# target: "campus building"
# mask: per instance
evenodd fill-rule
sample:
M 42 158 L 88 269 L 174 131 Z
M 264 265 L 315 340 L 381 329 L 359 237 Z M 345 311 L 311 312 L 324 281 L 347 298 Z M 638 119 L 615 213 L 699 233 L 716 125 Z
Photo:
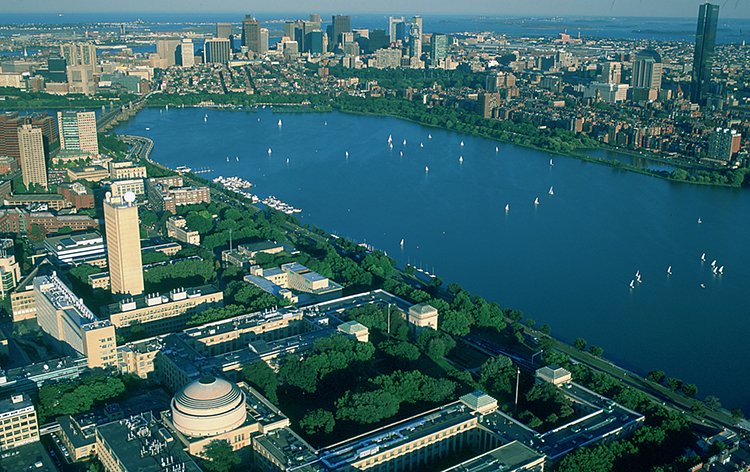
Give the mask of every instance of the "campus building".
M 192 245 L 200 246 L 200 234 L 196 231 L 189 231 L 185 218 L 177 216 L 170 216 L 166 222 L 167 236 Z
M 0 295 L 4 298 L 10 294 L 13 289 L 17 286 L 21 279 L 20 264 L 15 260 L 14 243 L 12 239 L 0 239 Z
M 28 395 L 23 394 L 19 394 L 0 401 L 0 422 L 2 422 L 3 428 L 0 432 L 0 451 L 4 451 L 10 449 L 39 440 L 38 422 L 35 408 Z
M 91 155 L 98 155 L 98 143 L 95 112 L 91 111 L 59 111 L 57 114 L 59 133 L 60 147 L 61 151 L 77 151 Z
M 112 294 L 121 297 L 133 297 L 142 295 L 144 290 L 140 241 L 138 210 L 134 204 L 135 194 L 127 194 L 120 198 L 107 194 L 104 204 L 105 224 L 107 239 L 107 247 Z
M 93 256 L 104 256 L 106 253 L 106 247 L 103 236 L 95 231 L 89 232 L 49 237 L 45 238 L 44 243 L 44 248 L 58 266 L 64 266 L 72 264 L 81 259 Z
M 149 202 L 154 210 L 158 212 L 169 211 L 173 214 L 176 214 L 175 206 L 189 205 L 203 203 L 210 203 L 210 192 L 208 187 L 193 187 L 187 186 L 183 187 L 183 179 L 179 176 L 168 176 L 170 177 L 150 178 L 146 182 Z
M 24 186 L 28 189 L 30 185 L 38 185 L 47 190 L 47 171 L 45 161 L 45 151 L 43 142 L 41 129 L 32 127 L 30 124 L 24 124 L 18 130 L 18 142 L 20 157 L 20 164 L 22 171 Z
M 41 276 L 34 278 L 33 283 L 37 318 L 37 322 L 46 335 L 57 341 L 57 349 L 62 353 L 73 356 L 85 356 L 90 368 L 101 367 L 115 367 L 117 363 L 114 326 L 108 321 L 100 321 L 60 280 L 54 273 L 49 276 Z

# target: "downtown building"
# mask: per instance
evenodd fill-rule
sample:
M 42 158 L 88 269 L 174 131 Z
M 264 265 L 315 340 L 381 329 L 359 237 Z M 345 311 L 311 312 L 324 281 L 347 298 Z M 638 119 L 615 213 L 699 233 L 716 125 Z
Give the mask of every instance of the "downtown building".
M 98 154 L 98 142 L 95 113 L 92 111 L 58 111 L 57 116 L 61 151 L 66 151 L 74 154 L 89 155 L 94 155 Z
M 24 185 L 28 190 L 31 185 L 38 185 L 47 190 L 48 186 L 47 179 L 47 172 L 45 158 L 45 152 L 41 129 L 32 127 L 30 124 L 24 124 L 18 130 L 18 139 L 20 159 L 20 164 L 22 171 Z
M 696 36 L 690 92 L 690 102 L 697 104 L 704 105 L 709 92 L 714 55 L 719 10 L 719 6 L 710 3 L 700 4 Z

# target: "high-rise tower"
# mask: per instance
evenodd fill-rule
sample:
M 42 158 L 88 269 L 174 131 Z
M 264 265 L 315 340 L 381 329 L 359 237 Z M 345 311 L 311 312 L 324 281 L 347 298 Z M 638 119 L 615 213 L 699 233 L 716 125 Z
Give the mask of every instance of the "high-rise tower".
M 260 27 L 260 23 L 256 21 L 252 15 L 246 15 L 245 19 L 242 22 L 242 46 L 246 46 L 251 51 L 258 53 L 262 52 L 260 48 L 261 37 Z
M 342 41 L 341 37 L 342 33 L 351 32 L 350 21 L 350 16 L 334 15 L 332 18 L 333 33 L 333 37 L 330 38 L 329 49 L 334 50 Z
M 59 111 L 57 114 L 60 144 L 61 150 L 76 151 L 80 151 L 94 155 L 98 154 L 98 143 L 95 112 L 91 111 L 86 112 L 82 111 Z
M 690 101 L 693 103 L 705 104 L 705 98 L 710 82 L 714 53 L 719 10 L 719 6 L 709 3 L 705 3 L 699 7 L 699 12 L 696 36 L 690 94 Z
M 27 188 L 32 184 L 40 185 L 47 190 L 47 178 L 44 147 L 41 129 L 32 127 L 32 124 L 24 124 L 18 130 L 18 140 L 20 155 L 20 164 L 22 169 L 23 183 Z
M 144 290 L 138 216 L 138 210 L 135 204 L 135 194 L 128 192 L 121 198 L 112 196 L 108 191 L 104 204 L 105 225 L 111 290 L 113 296 L 124 298 L 137 296 L 143 294 Z

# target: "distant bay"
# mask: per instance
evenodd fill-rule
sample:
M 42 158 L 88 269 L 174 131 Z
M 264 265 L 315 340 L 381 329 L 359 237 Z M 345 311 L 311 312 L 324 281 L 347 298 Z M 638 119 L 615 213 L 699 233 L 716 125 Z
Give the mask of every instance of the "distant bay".
M 386 251 L 404 267 L 408 262 L 506 307 L 524 311 L 524 316 L 551 325 L 554 335 L 570 343 L 579 336 L 604 349 L 604 356 L 643 375 L 654 368 L 699 387 L 698 396 L 716 395 L 726 407 L 740 407 L 750 414 L 750 378 L 736 373 L 747 370 L 750 351 L 746 289 L 750 281 L 750 252 L 743 249 L 750 229 L 750 191 L 675 183 L 626 171 L 389 118 L 349 115 L 340 113 L 312 114 L 277 113 L 269 107 L 252 112 L 191 108 L 148 108 L 115 129 L 115 133 L 141 135 L 154 139 L 153 159 L 170 167 L 184 166 L 214 170 L 202 178 L 236 175 L 251 181 L 259 197 L 273 195 L 302 210 L 301 221 Z M 713 274 L 711 263 L 724 267 L 724 275 Z M 643 281 L 629 286 L 638 271 Z

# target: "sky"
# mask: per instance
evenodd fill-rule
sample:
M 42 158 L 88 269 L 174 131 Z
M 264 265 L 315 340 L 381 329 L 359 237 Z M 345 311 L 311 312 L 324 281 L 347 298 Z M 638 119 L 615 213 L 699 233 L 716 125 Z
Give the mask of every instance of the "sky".
M 327 14 L 334 12 L 342 14 L 369 13 L 399 14 L 453 14 L 503 16 L 525 16 L 548 17 L 552 16 L 659 17 L 697 17 L 698 6 L 705 2 L 698 0 L 473 0 L 469 2 L 457 2 L 453 0 L 411 0 L 405 10 L 404 0 L 296 0 L 285 4 L 296 12 L 305 11 Z M 0 13 L 17 13 L 132 12 L 140 13 L 177 11 L 184 12 L 235 12 L 242 11 L 263 12 L 283 12 L 285 3 L 274 0 L 224 0 L 217 2 L 202 0 L 96 0 L 1 0 Z M 720 5 L 720 18 L 750 18 L 750 0 L 717 0 L 716 4 Z

